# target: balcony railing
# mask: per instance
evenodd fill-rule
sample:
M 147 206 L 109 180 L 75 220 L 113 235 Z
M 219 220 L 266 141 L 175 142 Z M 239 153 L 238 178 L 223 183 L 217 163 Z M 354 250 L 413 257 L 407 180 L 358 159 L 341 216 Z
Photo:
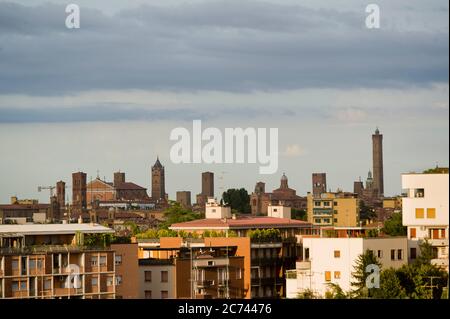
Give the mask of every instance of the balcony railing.
M 203 288 L 210 287 L 214 285 L 214 281 L 212 280 L 199 280 L 195 282 L 197 283 L 196 284 L 198 288 Z
M 40 252 L 49 253 L 58 253 L 71 252 L 92 251 L 96 251 L 100 250 L 102 251 L 107 250 L 111 250 L 111 247 L 97 246 L 88 246 L 66 245 L 35 245 L 37 246 L 15 247 L 0 247 L 0 254 L 6 255 L 11 254 L 15 255 L 16 254 L 23 254 L 42 253 Z

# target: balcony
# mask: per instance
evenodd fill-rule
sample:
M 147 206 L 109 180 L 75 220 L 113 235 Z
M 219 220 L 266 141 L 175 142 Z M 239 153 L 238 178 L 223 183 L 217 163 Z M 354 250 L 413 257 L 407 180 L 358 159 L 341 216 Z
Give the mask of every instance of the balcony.
M 300 261 L 296 262 L 296 269 L 302 271 L 306 271 L 311 269 L 311 262 L 309 261 Z
M 200 280 L 196 281 L 197 288 L 206 288 L 210 287 L 214 285 L 214 281 L 212 280 Z
M 231 281 L 232 280 L 219 280 L 217 284 L 219 288 L 220 287 L 225 287 L 230 285 Z
M 251 285 L 254 286 L 262 286 L 273 285 L 271 286 L 277 285 L 281 285 L 284 283 L 284 279 L 282 278 L 278 278 L 271 277 L 267 278 L 252 278 L 251 281 Z
M 88 251 L 86 250 L 93 251 L 107 251 L 112 249 L 110 247 L 96 246 L 87 246 L 65 245 L 35 245 L 37 246 L 15 247 L 0 247 L 0 254 L 5 255 L 22 255 L 26 254 L 47 253 L 58 253 L 77 252 Z
M 441 239 L 429 239 L 428 242 L 433 246 L 449 246 L 449 239 L 447 238 L 443 238 Z
M 431 260 L 431 264 L 439 267 L 446 268 L 449 266 L 449 261 L 448 256 L 447 258 L 443 258 L 433 259 Z

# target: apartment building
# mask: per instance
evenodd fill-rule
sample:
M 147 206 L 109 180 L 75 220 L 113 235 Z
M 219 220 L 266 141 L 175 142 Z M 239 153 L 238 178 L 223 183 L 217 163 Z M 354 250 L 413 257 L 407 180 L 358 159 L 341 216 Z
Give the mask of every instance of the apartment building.
M 268 205 L 268 216 L 240 216 L 232 215 L 228 207 L 223 207 L 210 201 L 206 206 L 206 219 L 197 220 L 171 225 L 170 229 L 195 233 L 201 235 L 207 231 L 214 231 L 226 233 L 232 232 L 238 237 L 228 238 L 222 238 L 224 243 L 243 238 L 248 239 L 248 244 L 238 243 L 238 255 L 245 257 L 245 267 L 244 274 L 249 286 L 245 298 L 271 298 L 284 297 L 286 293 L 284 275 L 287 269 L 294 269 L 297 256 L 295 235 L 306 234 L 310 235 L 317 230 L 312 228 L 311 224 L 304 221 L 290 219 L 290 207 L 272 205 Z M 274 229 L 280 234 L 277 238 L 264 235 L 264 230 Z M 253 236 L 255 230 L 261 231 L 261 236 Z M 213 242 L 217 238 L 206 238 L 204 239 Z
M 319 296 L 324 297 L 329 288 L 330 283 L 337 284 L 346 292 L 351 290 L 352 273 L 358 256 L 371 249 L 384 268 L 398 268 L 408 263 L 407 250 L 407 237 L 347 238 L 306 238 L 299 236 L 298 240 L 301 250 L 301 256 L 296 264 L 296 268 L 288 271 L 286 275 L 286 298 L 296 298 L 298 294 L 306 290 L 312 291 Z
M 177 237 L 175 238 L 161 238 L 159 247 L 153 247 L 146 245 L 141 248 L 148 253 L 149 258 L 139 259 L 140 285 L 140 297 L 147 299 L 161 299 L 174 298 L 197 299 L 233 298 L 244 298 L 249 287 L 249 282 L 246 285 L 244 271 L 244 257 L 238 254 L 238 246 L 232 242 L 228 242 L 223 238 L 216 238 L 212 241 L 205 239 L 184 239 Z M 246 241 L 243 237 L 240 241 Z
M 308 222 L 314 225 L 321 226 L 326 226 L 349 227 L 359 226 L 359 200 L 355 193 L 339 192 L 334 193 L 328 192 L 315 197 L 310 193 L 307 194 L 307 210 Z
M 443 170 L 439 173 L 423 174 L 425 173 L 417 174 L 411 173 L 402 175 L 402 183 L 403 193 L 407 196 L 402 199 L 403 225 L 408 227 L 408 235 L 409 257 L 410 261 L 414 260 L 420 252 L 419 247 L 420 243 L 426 240 L 432 245 L 434 257 L 431 262 L 449 271 L 449 197 L 449 177 L 448 170 Z
M 16 299 L 21 298 L 87 298 L 102 299 L 115 297 L 115 254 L 110 247 L 98 243 L 94 240 L 98 235 L 113 233 L 111 229 L 95 224 L 29 224 L 25 225 L 0 225 L 0 298 Z
M 140 280 L 139 276 L 138 253 L 138 243 L 127 243 L 125 244 L 112 244 L 111 248 L 115 253 L 114 259 L 115 269 L 116 299 L 135 299 L 139 298 L 139 284 Z

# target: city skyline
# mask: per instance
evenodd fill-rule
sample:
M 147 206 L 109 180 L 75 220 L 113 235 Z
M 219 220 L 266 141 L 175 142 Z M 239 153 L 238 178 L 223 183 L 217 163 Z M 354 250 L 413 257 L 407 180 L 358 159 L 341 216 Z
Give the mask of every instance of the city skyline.
M 329 188 L 351 190 L 354 179 L 365 178 L 372 167 L 370 137 L 377 126 L 384 135 L 384 183 L 387 196 L 401 193 L 400 173 L 448 165 L 449 104 L 448 99 L 448 3 L 440 1 L 402 1 L 398 2 L 380 1 L 381 29 L 367 29 L 364 25 L 366 5 L 357 0 L 334 5 L 318 1 L 200 1 L 158 1 L 149 5 L 142 1 L 78 1 L 81 12 L 81 29 L 71 30 L 64 27 L 66 2 L 60 1 L 35 1 L 32 6 L 26 0 L 0 1 L 0 70 L 0 145 L 3 151 L 0 161 L 0 201 L 6 202 L 14 195 L 48 201 L 48 194 L 36 192 L 39 185 L 52 185 L 58 180 L 70 181 L 70 173 L 80 170 L 95 178 L 98 169 L 102 178 L 112 179 L 112 173 L 121 169 L 132 180 L 150 190 L 150 167 L 158 155 L 166 169 L 166 189 L 171 199 L 177 190 L 190 190 L 194 195 L 200 192 L 200 172 L 213 170 L 218 178 L 224 170 L 222 185 L 216 184 L 216 196 L 229 187 L 245 187 L 250 193 L 257 181 L 264 181 L 270 189 L 276 187 L 283 172 L 289 177 L 290 185 L 303 195 L 311 189 L 310 176 L 312 172 L 326 172 Z M 274 175 L 259 175 L 254 165 L 175 165 L 169 161 L 170 131 L 176 127 L 189 127 L 195 119 L 202 120 L 205 127 L 277 127 L 279 131 L 279 169 Z

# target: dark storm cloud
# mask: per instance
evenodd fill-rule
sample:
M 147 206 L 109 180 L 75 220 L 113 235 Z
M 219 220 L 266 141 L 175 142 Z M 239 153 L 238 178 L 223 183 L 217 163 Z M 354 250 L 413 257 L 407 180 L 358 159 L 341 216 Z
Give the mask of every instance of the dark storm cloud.
M 25 94 L 60 95 L 92 89 L 194 90 L 240 91 L 314 88 L 397 87 L 415 85 L 427 85 L 434 82 L 448 82 L 448 29 L 441 32 L 406 32 L 393 29 L 368 30 L 364 27 L 365 13 L 359 14 L 250 1 L 224 1 L 163 7 L 147 6 L 122 11 L 111 17 L 97 10 L 81 7 L 81 30 L 69 30 L 64 27 L 65 7 L 57 5 L 46 5 L 31 7 L 8 3 L 0 3 L 0 94 Z

